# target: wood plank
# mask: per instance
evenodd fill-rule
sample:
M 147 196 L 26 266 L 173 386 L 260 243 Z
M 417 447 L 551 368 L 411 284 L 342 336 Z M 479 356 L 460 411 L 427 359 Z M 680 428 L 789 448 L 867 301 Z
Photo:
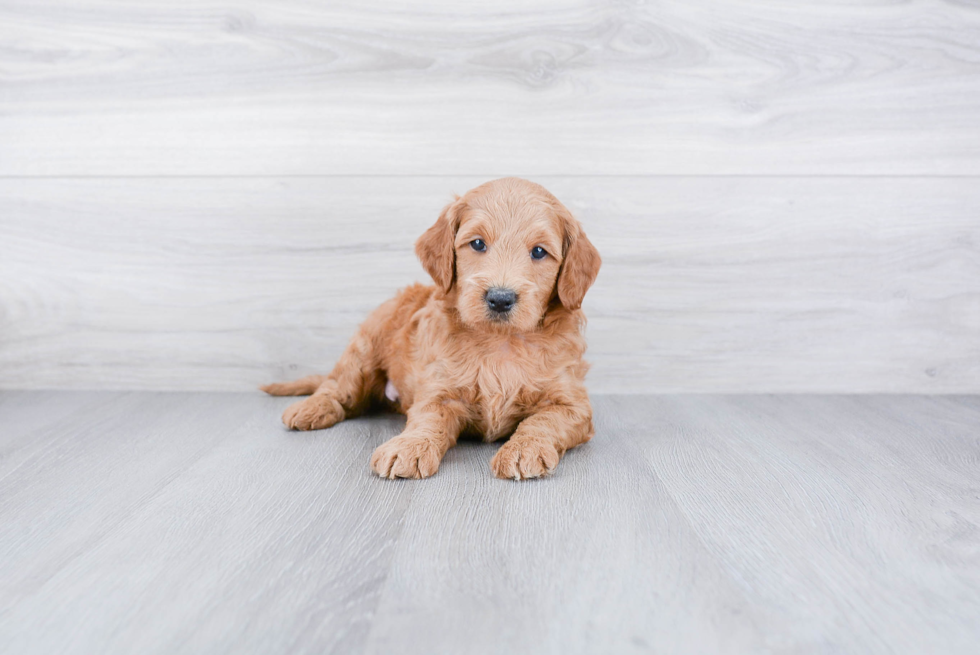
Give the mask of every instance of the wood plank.
M 98 391 L 76 391 L 58 393 L 56 404 L 37 391 L 5 391 L 0 394 L 0 413 L 4 418 L 4 422 L 0 427 L 0 486 L 4 479 L 35 457 L 45 448 L 46 436 L 52 432 L 71 432 L 77 430 L 74 417 L 82 410 L 89 412 L 109 409 L 105 406 L 109 401 L 107 395 Z
M 402 429 L 401 417 L 371 417 L 312 434 L 287 433 L 276 421 L 288 399 L 249 394 L 100 393 L 82 408 L 77 394 L 1 392 L 0 426 L 37 436 L 38 454 L 0 483 L 0 565 L 4 579 L 0 645 L 15 653 L 326 652 L 374 653 L 631 652 L 696 653 L 815 652 L 972 654 L 980 637 L 980 567 L 976 558 L 980 505 L 976 493 L 978 399 L 910 396 L 596 396 L 596 439 L 568 454 L 553 477 L 521 484 L 491 479 L 488 466 L 496 445 L 466 442 L 450 452 L 434 479 L 390 482 L 371 476 L 367 463 L 372 448 Z M 55 414 L 62 402 L 74 408 L 69 424 L 39 430 L 18 413 L 18 406 Z
M 5 581 L 0 594 L 0 614 L 18 599 L 37 590 L 61 569 L 108 534 L 174 479 L 178 473 L 208 452 L 231 431 L 240 427 L 243 402 L 180 394 L 116 394 L 108 401 L 103 393 L 79 407 L 75 394 L 36 394 L 25 404 L 35 413 L 61 415 L 59 419 L 37 427 L 37 421 L 20 418 L 16 409 L 3 411 L 5 433 L 14 435 L 21 448 L 4 455 L 0 481 L 0 516 L 5 529 L 21 537 L 16 544 L 7 543 L 0 561 L 0 577 Z M 71 412 L 59 411 L 62 406 L 71 407 Z
M 214 652 L 307 651 L 310 643 L 322 646 L 318 651 L 348 652 L 364 640 L 400 522 L 412 492 L 411 486 L 384 483 L 371 475 L 367 463 L 375 445 L 399 432 L 404 420 L 398 416 L 344 424 L 344 429 L 314 435 L 287 432 L 278 417 L 289 400 L 253 394 L 117 394 L 109 413 L 100 407 L 77 417 L 79 430 L 41 434 L 45 453 L 5 480 L 0 495 L 3 594 L 0 609 L 0 644 L 18 653 Z
M 630 178 L 539 178 L 579 215 L 604 257 L 604 267 L 587 301 L 591 389 L 599 392 L 740 391 L 744 392 L 980 392 L 980 187 L 969 179 L 843 178 Z M 410 248 L 451 195 L 477 185 L 483 178 L 350 178 L 0 180 L 0 388 L 244 390 L 265 382 L 328 370 L 366 313 L 406 283 L 426 279 Z
M 595 397 L 597 440 L 567 454 L 553 477 L 521 485 L 489 477 L 489 464 L 497 444 L 464 444 L 450 452 L 437 475 L 415 491 L 366 648 L 365 653 L 543 653 L 701 653 L 758 652 L 767 644 L 761 614 L 746 603 L 737 583 L 714 555 L 709 555 L 659 478 L 659 472 L 645 462 L 632 441 L 649 437 L 613 407 L 608 397 Z M 647 398 L 636 396 L 625 402 L 642 406 Z
M 437 0 L 400 6 L 387 0 L 323 3 L 275 0 L 224 2 L 185 0 L 147 4 L 113 0 L 74 2 L 7 0 L 0 7 L 0 144 L 0 175 L 113 175 L 470 174 L 482 176 L 580 174 L 980 174 L 980 10 L 966 2 L 883 3 L 875 1 L 786 3 L 747 0 L 713 3 L 560 3 L 549 0 L 466 3 Z
M 980 571 L 975 558 L 980 508 L 976 493 L 976 464 L 980 457 L 976 434 L 980 414 L 942 399 L 917 397 L 709 396 L 701 397 L 649 397 L 643 403 L 621 398 L 608 410 L 621 413 L 625 422 L 651 436 L 635 441 L 711 554 L 720 559 L 751 606 L 770 620 L 765 633 L 776 635 L 780 625 L 796 627 L 791 642 L 777 641 L 798 652 L 973 652 L 980 637 Z

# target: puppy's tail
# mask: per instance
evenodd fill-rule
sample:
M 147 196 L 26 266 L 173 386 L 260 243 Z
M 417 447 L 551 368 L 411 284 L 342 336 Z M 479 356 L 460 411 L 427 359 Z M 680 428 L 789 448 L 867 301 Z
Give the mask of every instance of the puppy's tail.
M 327 380 L 327 376 L 321 375 L 311 375 L 295 381 L 282 383 L 274 383 L 266 385 L 260 387 L 261 390 L 272 396 L 296 396 L 313 394 L 323 382 Z

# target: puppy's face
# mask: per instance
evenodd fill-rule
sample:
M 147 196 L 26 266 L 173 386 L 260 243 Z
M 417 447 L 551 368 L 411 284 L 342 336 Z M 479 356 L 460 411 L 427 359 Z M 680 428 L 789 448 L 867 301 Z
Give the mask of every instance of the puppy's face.
M 578 309 L 586 291 L 595 279 L 600 263 L 599 255 L 565 207 L 542 187 L 524 180 L 510 178 L 491 182 L 476 188 L 446 208 L 437 223 L 419 239 L 416 249 L 423 264 L 436 281 L 454 300 L 459 316 L 467 326 L 530 332 L 538 326 L 556 294 L 568 309 Z
M 471 326 L 490 324 L 510 327 L 518 331 L 533 330 L 542 319 L 555 287 L 562 258 L 563 235 L 557 218 L 549 207 L 532 199 L 503 206 L 488 206 L 477 196 L 463 213 L 454 243 L 456 262 L 457 308 L 464 323 Z

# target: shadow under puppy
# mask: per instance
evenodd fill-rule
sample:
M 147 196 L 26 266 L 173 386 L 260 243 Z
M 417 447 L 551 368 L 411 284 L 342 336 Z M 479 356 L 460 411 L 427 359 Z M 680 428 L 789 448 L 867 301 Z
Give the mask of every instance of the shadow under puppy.
M 505 178 L 480 185 L 446 207 L 434 225 L 419 238 L 414 249 L 436 286 L 411 285 L 370 313 L 330 374 L 262 387 L 269 395 L 313 395 L 286 408 L 282 420 L 292 430 L 324 429 L 379 404 L 408 415 L 403 433 L 378 447 L 371 459 L 371 468 L 381 477 L 424 478 L 437 473 L 441 459 L 462 433 L 476 433 L 489 442 L 511 435 L 490 462 L 495 476 L 519 480 L 551 474 L 565 451 L 589 440 L 593 436 L 592 410 L 584 384 L 585 375 L 582 300 L 600 270 L 601 258 L 569 211 L 543 187 L 520 178 Z

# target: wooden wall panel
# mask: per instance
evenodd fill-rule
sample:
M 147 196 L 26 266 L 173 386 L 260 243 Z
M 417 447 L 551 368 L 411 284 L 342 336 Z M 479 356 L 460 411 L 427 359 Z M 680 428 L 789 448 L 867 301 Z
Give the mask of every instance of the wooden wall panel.
M 410 245 L 451 194 L 495 176 L 522 175 L 543 181 L 584 218 L 608 262 L 589 299 L 593 389 L 608 391 L 977 391 L 980 380 L 979 220 L 980 213 L 980 6 L 969 2 L 703 2 L 636 3 L 499 0 L 494 3 L 276 0 L 125 2 L 121 0 L 1 0 L 0 5 L 0 387 L 239 389 L 329 366 L 360 319 L 400 285 L 423 277 Z
M 3 0 L 0 11 L 0 175 L 439 175 L 836 174 L 977 175 L 980 165 L 980 7 L 969 2 L 775 2 L 763 0 L 628 3 L 527 1 L 394 3 L 387 0 L 324 3 L 301 0 L 128 2 L 124 0 L 43 1 Z
M 809 391 L 980 392 L 980 186 L 967 179 L 735 177 L 538 177 L 580 217 L 606 260 L 598 282 L 587 298 L 592 390 L 613 392 L 724 391 Z M 0 388 L 241 389 L 328 368 L 365 314 L 405 283 L 427 279 L 412 253 L 412 244 L 450 198 L 484 180 L 468 177 L 189 178 L 157 179 L 0 179 Z

